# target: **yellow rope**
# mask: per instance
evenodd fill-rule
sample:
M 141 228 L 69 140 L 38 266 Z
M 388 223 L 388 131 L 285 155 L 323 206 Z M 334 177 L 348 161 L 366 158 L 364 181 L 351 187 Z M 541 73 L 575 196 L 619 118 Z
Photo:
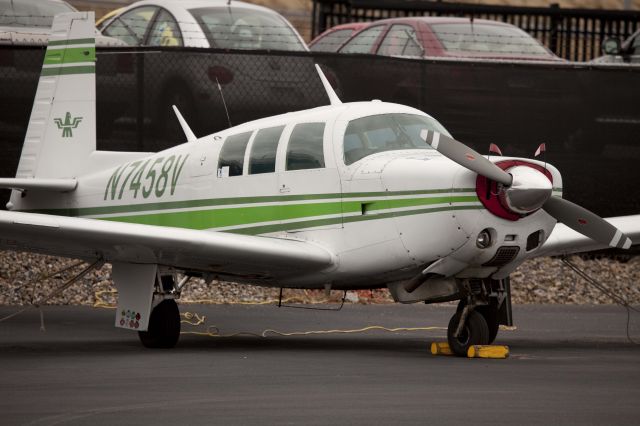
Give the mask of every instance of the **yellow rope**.
M 183 313 L 180 313 L 180 316 L 186 318 L 183 320 L 181 320 L 181 323 L 185 323 L 190 325 L 197 326 L 204 324 L 206 320 L 206 316 L 204 315 L 201 316 L 196 313 L 187 312 Z
M 392 328 L 376 325 L 369 326 L 357 329 L 351 329 L 345 330 L 341 329 L 288 332 L 284 332 L 272 329 L 264 329 L 261 333 L 245 332 L 246 331 L 228 334 L 222 334 L 219 329 L 215 326 L 206 326 L 206 317 L 206 316 L 190 312 L 186 312 L 181 314 L 185 319 L 180 322 L 196 326 L 202 325 L 206 327 L 205 331 L 184 331 L 180 334 L 198 335 L 211 337 L 226 338 L 241 336 L 251 336 L 265 338 L 274 335 L 287 337 L 294 336 L 316 335 L 335 334 L 346 334 L 361 333 L 374 330 L 394 333 L 399 332 L 430 331 L 438 330 L 441 331 L 447 331 L 446 327 L 433 326 L 417 327 L 404 327 Z
M 94 291 L 94 296 L 95 300 L 93 306 L 95 308 L 116 309 L 116 305 L 106 301 L 102 297 L 106 294 L 110 294 L 114 295 L 117 294 L 117 291 L 113 289 L 107 290 Z

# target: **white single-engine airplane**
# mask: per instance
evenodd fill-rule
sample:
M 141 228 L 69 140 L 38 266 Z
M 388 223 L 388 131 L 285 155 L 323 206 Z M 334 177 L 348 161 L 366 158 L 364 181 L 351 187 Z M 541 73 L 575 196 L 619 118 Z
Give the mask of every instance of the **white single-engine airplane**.
M 286 288 L 363 289 L 387 287 L 396 301 L 403 303 L 462 300 L 448 327 L 448 341 L 456 354 L 465 354 L 468 346 L 493 342 L 500 324 L 510 322 L 509 274 L 528 258 L 613 247 L 626 248 L 640 241 L 640 215 L 605 220 L 561 198 L 562 180 L 557 168 L 535 160 L 499 157 L 487 159 L 454 139 L 433 117 L 411 107 L 377 101 L 342 104 L 318 68 L 331 105 L 253 121 L 198 139 L 175 109 L 188 142 L 158 153 L 97 152 L 95 129 L 95 58 L 93 12 L 57 15 L 48 45 L 16 177 L 0 179 L 0 187 L 13 189 L 6 211 L 0 212 L 0 248 L 35 252 L 113 264 L 113 276 L 118 292 L 115 326 L 138 331 L 143 344 L 149 347 L 173 347 L 180 334 L 180 319 L 176 301 L 188 277 L 219 278 L 250 284 Z

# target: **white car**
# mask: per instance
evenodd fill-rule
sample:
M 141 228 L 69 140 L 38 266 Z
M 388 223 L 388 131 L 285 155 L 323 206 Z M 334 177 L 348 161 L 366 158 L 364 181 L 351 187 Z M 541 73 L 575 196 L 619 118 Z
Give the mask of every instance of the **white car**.
M 77 12 L 74 7 L 62 0 L 0 0 L 0 45 L 38 45 L 43 46 L 47 44 L 54 15 L 61 13 Z M 101 47 L 108 46 L 116 47 L 126 45 L 122 41 L 109 37 L 104 37 L 96 29 L 96 45 Z
M 217 0 L 153 0 L 134 3 L 98 25 L 103 34 L 119 39 L 131 46 L 175 46 L 251 50 L 308 51 L 307 46 L 293 26 L 283 17 L 271 9 L 239 1 Z
M 276 113 L 291 111 L 292 105 L 303 108 L 317 105 L 319 101 L 308 93 L 308 73 L 300 72 L 301 66 L 314 71 L 312 58 L 291 58 L 290 51 L 308 52 L 308 48 L 294 27 L 281 15 L 270 9 L 234 0 L 229 4 L 228 0 L 149 0 L 134 3 L 120 10 L 97 25 L 103 34 L 116 38 L 132 47 L 154 47 L 129 54 L 126 49 L 120 49 L 117 55 L 105 55 L 100 58 L 99 69 L 105 77 L 99 78 L 98 89 L 115 104 L 120 103 L 119 107 L 110 107 L 103 116 L 106 124 L 122 118 L 127 121 L 144 109 L 144 122 L 150 124 L 149 130 L 154 133 L 153 143 L 160 144 L 160 140 L 174 141 L 182 135 L 171 105 L 177 105 L 185 118 L 198 134 L 207 134 L 224 128 L 226 124 L 247 121 Z M 144 149 L 162 149 L 169 145 L 145 146 Z M 197 52 L 199 48 L 217 50 L 211 53 Z M 142 78 L 133 72 L 142 66 Z M 99 128 L 109 130 L 112 126 L 106 125 Z M 138 102 L 137 94 L 141 94 L 142 103 Z M 121 66 L 128 61 L 129 66 Z

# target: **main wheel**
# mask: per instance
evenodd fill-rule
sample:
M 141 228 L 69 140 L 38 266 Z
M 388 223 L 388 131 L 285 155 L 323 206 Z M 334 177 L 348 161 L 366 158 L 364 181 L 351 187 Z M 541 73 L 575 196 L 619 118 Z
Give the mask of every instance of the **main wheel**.
M 174 299 L 166 299 L 161 302 L 152 310 L 147 331 L 138 331 L 139 337 L 143 345 L 148 348 L 171 348 L 175 346 L 178 340 L 180 333 L 180 319 L 179 310 Z
M 485 345 L 489 343 L 489 330 L 486 322 L 483 316 L 474 310 L 470 312 L 467 316 L 466 322 L 458 336 L 454 337 L 456 331 L 461 318 L 462 312 L 457 312 L 451 319 L 448 326 L 447 335 L 449 346 L 454 353 L 459 356 L 466 356 L 470 346 L 477 345 Z
M 488 344 L 492 344 L 497 336 L 499 329 L 498 315 L 497 300 L 492 300 L 488 305 L 478 306 L 474 309 L 478 312 L 483 316 L 487 324 L 489 333 L 489 339 Z

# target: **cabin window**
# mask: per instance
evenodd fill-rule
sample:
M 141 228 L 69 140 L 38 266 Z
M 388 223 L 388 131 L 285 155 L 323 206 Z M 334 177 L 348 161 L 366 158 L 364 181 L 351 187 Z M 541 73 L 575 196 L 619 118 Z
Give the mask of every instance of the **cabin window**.
M 224 177 L 229 176 L 238 176 L 243 174 L 243 166 L 245 153 L 247 145 L 251 136 L 252 132 L 247 132 L 227 137 L 221 150 L 219 158 L 218 169 L 218 176 Z
M 279 126 L 270 128 L 259 130 L 254 140 L 251 150 L 249 168 L 249 174 L 258 174 L 275 172 L 276 153 L 279 140 L 285 126 Z
M 449 136 L 447 130 L 433 118 L 426 116 L 411 114 L 394 113 L 369 116 L 350 121 L 347 127 L 344 138 L 344 159 L 347 166 L 365 157 L 379 152 L 410 149 L 432 149 L 420 135 L 423 129 L 435 131 Z
M 287 149 L 286 160 L 286 170 L 297 170 L 323 168 L 325 167 L 323 147 L 323 140 L 325 127 L 325 123 L 302 123 L 295 126 L 292 132 Z

